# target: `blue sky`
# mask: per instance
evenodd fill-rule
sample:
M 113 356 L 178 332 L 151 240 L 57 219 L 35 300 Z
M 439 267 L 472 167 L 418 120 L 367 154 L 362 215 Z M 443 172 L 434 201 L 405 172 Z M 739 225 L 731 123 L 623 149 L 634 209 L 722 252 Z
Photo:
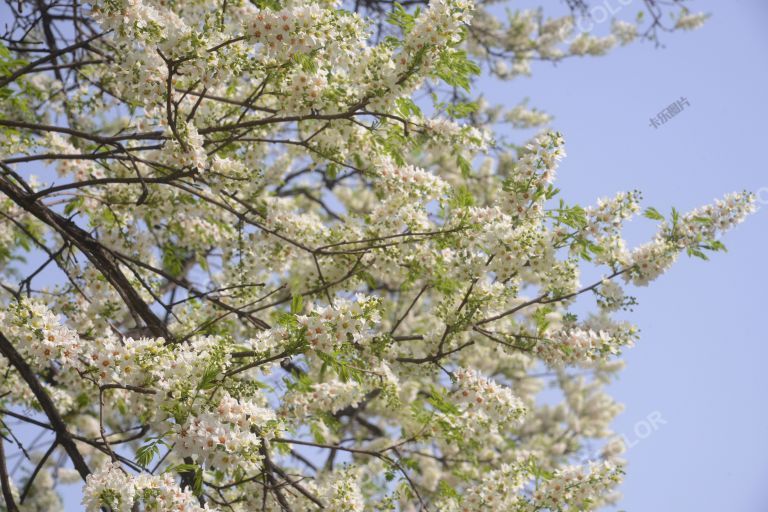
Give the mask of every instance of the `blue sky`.
M 682 258 L 673 270 L 648 287 L 635 291 L 640 303 L 631 317 L 641 328 L 642 340 L 626 354 L 627 368 L 609 391 L 627 407 L 614 426 L 633 445 L 627 454 L 629 465 L 620 510 L 635 512 L 662 510 L 751 512 L 768 510 L 768 412 L 766 397 L 768 386 L 766 318 L 768 205 L 768 175 L 763 157 L 768 88 L 768 4 L 765 0 L 691 1 L 691 9 L 707 11 L 713 15 L 704 27 L 694 32 L 663 36 L 664 48 L 638 43 L 615 51 L 606 57 L 569 60 L 556 65 L 534 64 L 532 77 L 505 83 L 484 84 L 486 96 L 493 102 L 514 102 L 529 96 L 531 104 L 555 115 L 553 127 L 564 133 L 568 155 L 559 170 L 558 183 L 567 201 L 587 204 L 621 190 L 642 190 L 646 204 L 666 213 L 673 206 L 685 211 L 729 192 L 747 189 L 761 192 L 761 210 L 724 238 L 730 252 L 715 254 L 709 262 Z M 657 130 L 650 126 L 650 118 L 684 95 L 691 105 Z M 653 225 L 637 220 L 630 225 L 630 239 L 639 242 L 651 234 Z M 636 0 L 626 7 L 627 17 L 632 17 L 643 4 Z M 561 2 L 552 2 L 553 13 L 562 9 Z

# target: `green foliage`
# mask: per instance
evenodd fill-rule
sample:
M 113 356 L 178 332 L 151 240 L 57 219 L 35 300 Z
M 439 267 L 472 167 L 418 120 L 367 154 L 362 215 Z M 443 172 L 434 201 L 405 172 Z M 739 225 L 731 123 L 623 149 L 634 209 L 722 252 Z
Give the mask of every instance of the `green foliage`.
M 407 119 L 413 116 L 419 117 L 423 117 L 423 113 L 416 103 L 410 98 L 404 97 L 396 99 L 397 109 L 401 116 Z
M 135 457 L 136 463 L 145 468 L 149 466 L 153 459 L 158 455 L 160 446 L 168 447 L 168 444 L 160 437 L 156 438 L 149 438 L 148 443 L 140 447 L 136 451 L 136 455 Z
M 662 221 L 664 220 L 664 216 L 660 214 L 656 208 L 653 207 L 649 207 L 645 210 L 644 215 L 645 217 L 653 220 Z
M 472 77 L 479 74 L 481 70 L 479 66 L 469 58 L 464 50 L 443 51 L 436 62 L 435 75 L 442 79 L 448 86 L 457 87 L 469 92 Z
M 462 155 L 460 153 L 456 155 L 457 163 L 459 167 L 462 175 L 465 179 L 470 177 L 472 171 L 470 162 Z
M 214 364 L 207 367 L 204 372 L 200 381 L 197 386 L 197 389 L 203 391 L 209 390 L 215 388 L 219 384 L 217 378 L 221 372 L 220 366 Z
M 300 314 L 303 310 L 303 296 L 298 294 L 292 297 L 291 306 L 291 313 L 295 315 Z
M 392 9 L 387 19 L 389 23 L 402 29 L 405 34 L 409 33 L 413 27 L 420 11 L 418 8 L 414 14 L 409 13 L 400 3 L 394 2 Z

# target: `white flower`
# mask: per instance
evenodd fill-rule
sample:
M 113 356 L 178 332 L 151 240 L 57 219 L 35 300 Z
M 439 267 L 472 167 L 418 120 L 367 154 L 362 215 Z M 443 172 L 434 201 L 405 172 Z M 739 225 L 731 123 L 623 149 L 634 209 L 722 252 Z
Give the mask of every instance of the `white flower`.
M 518 421 L 525 413 L 525 408 L 521 401 L 513 394 L 511 389 L 500 385 L 492 380 L 485 377 L 470 369 L 459 369 L 454 374 L 458 388 L 455 395 L 455 400 L 466 416 L 484 425 L 493 425 L 497 424 L 507 426 Z
M 139 503 L 143 504 L 145 510 L 161 510 L 185 512 L 201 512 L 206 509 L 199 506 L 197 499 L 188 488 L 182 490 L 169 472 L 159 476 L 144 473 L 136 476 L 131 476 L 116 463 L 109 462 L 87 477 L 83 492 L 83 504 L 87 512 L 97 512 L 104 508 L 108 508 L 116 512 L 130 512 L 137 509 L 135 504 Z
M 615 19 L 612 24 L 612 32 L 622 45 L 626 45 L 634 41 L 638 35 L 637 25 L 621 20 Z
M 686 9 L 682 9 L 679 16 L 676 21 L 675 28 L 685 30 L 694 30 L 701 27 L 711 15 L 704 13 L 691 13 Z

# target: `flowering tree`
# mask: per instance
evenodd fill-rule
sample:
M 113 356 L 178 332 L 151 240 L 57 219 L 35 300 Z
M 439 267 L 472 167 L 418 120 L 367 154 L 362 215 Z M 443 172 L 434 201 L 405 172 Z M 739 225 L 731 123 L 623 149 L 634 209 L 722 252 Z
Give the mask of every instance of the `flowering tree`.
M 685 215 L 645 209 L 645 216 L 660 223 L 657 236 L 644 245 L 629 249 L 621 236 L 622 223 L 641 211 L 638 192 L 621 193 L 587 208 L 564 203 L 553 183 L 564 148 L 562 135 L 545 130 L 549 117 L 525 104 L 493 106 L 471 91 L 480 73 L 507 80 L 530 71 L 530 62 L 605 53 L 615 46 L 700 24 L 705 17 L 691 13 L 678 1 L 647 0 L 635 22 L 613 20 L 611 35 L 582 34 L 574 22 L 591 4 L 569 0 L 570 15 L 549 19 L 539 10 L 504 13 L 490 0 L 474 6 L 468 0 L 392 1 L 168 0 L 8 1 L 0 62 L 0 245 L 1 296 L 0 476 L 6 511 L 61 509 L 56 485 L 82 481 L 85 510 L 333 510 L 539 511 L 596 509 L 613 499 L 621 474 L 621 445 L 609 442 L 611 421 L 621 409 L 602 389 L 622 365 L 616 356 L 636 340 L 637 330 L 613 314 L 635 304 L 625 287 L 645 285 L 667 270 L 682 252 L 698 257 L 724 248 L 717 236 L 753 211 L 751 194 L 735 194 Z M 515 145 L 506 126 L 538 130 L 526 144 Z M 589 284 L 578 278 L 585 265 L 604 277 Z M 577 316 L 572 307 L 582 297 L 594 312 Z M 538 399 L 548 384 L 558 390 L 556 401 Z

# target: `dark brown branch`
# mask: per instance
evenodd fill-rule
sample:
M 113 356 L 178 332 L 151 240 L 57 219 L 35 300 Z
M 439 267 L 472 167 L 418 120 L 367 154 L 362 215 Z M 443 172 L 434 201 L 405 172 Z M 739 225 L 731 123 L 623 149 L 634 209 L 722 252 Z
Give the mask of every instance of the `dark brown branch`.
M 56 434 L 57 441 L 63 447 L 79 474 L 84 479 L 91 473 L 87 465 L 64 421 L 55 405 L 32 370 L 27 363 L 4 334 L 0 332 L 0 351 L 8 360 L 11 365 L 17 370 L 32 392 L 43 410 Z
M 7 512 L 18 512 L 18 508 L 14 499 L 10 482 L 10 479 L 6 464 L 6 459 L 4 445 L 4 440 L 0 437 L 0 484 L 2 488 L 2 492 L 5 502 Z
M 132 312 L 136 313 L 145 323 L 154 336 L 161 337 L 171 340 L 172 338 L 164 323 L 160 320 L 143 300 L 119 268 L 118 262 L 111 252 L 80 227 L 38 202 L 16 185 L 4 178 L 0 178 L 0 191 L 6 195 L 25 210 L 57 231 L 64 239 L 69 241 L 80 250 L 118 292 Z
M 27 496 L 31 489 L 38 474 L 45 464 L 51 455 L 58 445 L 58 441 L 54 441 L 38 463 L 30 476 L 20 497 L 20 503 L 23 504 Z

